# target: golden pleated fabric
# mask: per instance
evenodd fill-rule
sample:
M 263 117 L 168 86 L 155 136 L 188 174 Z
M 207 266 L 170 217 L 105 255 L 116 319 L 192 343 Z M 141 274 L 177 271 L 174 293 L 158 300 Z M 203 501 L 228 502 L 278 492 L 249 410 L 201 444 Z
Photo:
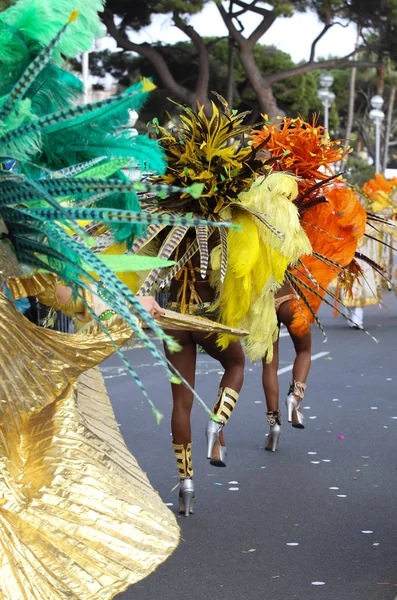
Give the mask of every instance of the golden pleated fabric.
M 241 337 L 249 334 L 249 332 L 244 330 L 238 329 L 224 325 L 215 321 L 212 321 L 206 318 L 195 315 L 182 314 L 171 310 L 165 310 L 165 314 L 161 316 L 157 319 L 158 324 L 164 329 L 173 330 L 182 330 L 207 332 L 211 334 L 216 333 L 225 333 Z
M 0 296 L 0 600 L 107 600 L 149 574 L 172 553 L 179 541 L 179 530 L 174 516 L 165 506 L 126 447 L 119 432 L 100 372 L 93 367 L 113 352 L 112 344 L 97 325 L 87 326 L 80 334 L 67 335 L 35 327 L 17 312 L 4 296 Z M 106 323 L 119 345 L 132 335 L 123 322 L 116 317 Z

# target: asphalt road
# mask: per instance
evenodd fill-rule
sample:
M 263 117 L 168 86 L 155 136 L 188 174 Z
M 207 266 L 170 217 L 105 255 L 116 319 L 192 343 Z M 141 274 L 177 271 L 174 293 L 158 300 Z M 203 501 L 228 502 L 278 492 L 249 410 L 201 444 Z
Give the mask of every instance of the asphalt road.
M 201 407 L 195 405 L 192 417 L 194 434 L 193 455 L 197 500 L 195 514 L 188 518 L 178 517 L 182 532 L 181 544 L 172 557 L 151 576 L 117 597 L 121 600 L 391 600 L 397 599 L 396 479 L 397 475 L 396 439 L 397 435 L 396 353 L 397 303 L 393 293 L 386 293 L 384 299 L 390 310 L 372 307 L 365 310 L 365 327 L 379 340 L 378 344 L 362 332 L 349 330 L 343 320 L 333 318 L 329 310 L 323 312 L 322 319 L 328 333 L 328 342 L 323 345 L 320 333 L 315 330 L 313 354 L 329 353 L 314 360 L 303 405 L 307 421 L 306 430 L 296 430 L 284 423 L 279 448 L 276 453 L 264 452 L 265 412 L 259 365 L 248 365 L 245 384 L 237 406 L 225 432 L 229 448 L 229 463 L 226 469 L 212 468 L 205 459 L 204 429 L 207 418 Z M 167 381 L 160 368 L 154 365 L 146 349 L 136 349 L 128 355 L 165 419 L 157 426 L 149 408 L 117 359 L 113 358 L 104 364 L 104 373 L 117 418 L 128 446 L 165 502 L 175 511 L 177 507 L 177 491 L 171 492 L 177 481 L 169 427 L 171 396 Z M 218 363 L 201 353 L 198 368 L 198 391 L 210 405 L 214 400 L 220 377 Z M 290 340 L 286 335 L 281 342 L 281 386 L 283 399 L 287 393 L 293 352 Z

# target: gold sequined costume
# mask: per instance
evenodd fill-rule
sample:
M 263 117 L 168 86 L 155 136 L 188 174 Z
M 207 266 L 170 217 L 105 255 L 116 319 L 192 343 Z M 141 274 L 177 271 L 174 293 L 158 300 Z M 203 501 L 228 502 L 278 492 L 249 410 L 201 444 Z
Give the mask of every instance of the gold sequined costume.
M 165 506 L 128 450 L 119 432 L 100 372 L 94 367 L 114 352 L 114 346 L 97 323 L 88 323 L 79 334 L 64 334 L 37 327 L 26 320 L 4 295 L 0 293 L 0 400 L 0 540 L 0 600 L 97 600 L 108 599 L 145 577 L 170 555 L 178 543 L 179 531 L 173 515 Z M 115 315 L 106 325 L 118 345 L 130 338 L 131 330 Z

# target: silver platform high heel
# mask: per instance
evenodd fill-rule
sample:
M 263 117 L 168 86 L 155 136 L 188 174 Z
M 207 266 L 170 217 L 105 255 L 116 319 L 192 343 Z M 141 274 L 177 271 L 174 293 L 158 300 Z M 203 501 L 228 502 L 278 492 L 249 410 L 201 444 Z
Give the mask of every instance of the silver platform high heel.
M 189 515 L 194 513 L 194 507 L 195 495 L 194 484 L 192 479 L 193 475 L 191 453 L 192 443 L 190 442 L 185 446 L 182 444 L 172 444 L 176 458 L 178 470 L 180 478 L 179 493 L 179 512 L 187 517 Z
M 210 464 L 214 466 L 222 467 L 226 467 L 227 461 L 227 447 L 221 445 L 219 438 L 220 432 L 222 431 L 223 425 L 214 421 L 211 419 L 207 424 L 205 432 L 206 436 L 207 444 L 207 459 L 210 459 Z
M 303 414 L 298 410 L 300 403 L 303 399 L 306 388 L 306 384 L 299 382 L 293 382 L 290 387 L 286 402 L 288 423 L 292 423 L 293 427 L 302 429 L 305 428 L 306 420 Z M 293 416 L 295 416 L 296 421 L 293 423 Z
M 268 443 L 265 447 L 265 450 L 274 452 L 277 450 L 280 436 L 281 434 L 281 426 L 282 422 L 280 409 L 276 411 L 269 411 L 266 413 L 267 419 L 270 429 L 267 439 Z
M 222 467 L 226 467 L 227 459 L 227 449 L 225 445 L 221 444 L 220 435 L 224 427 L 229 419 L 237 401 L 239 394 L 233 389 L 226 387 L 220 387 L 219 390 L 217 400 L 213 408 L 213 412 L 216 419 L 212 419 L 208 422 L 205 430 L 207 442 L 207 458 L 212 466 Z
M 195 497 L 194 484 L 191 478 L 180 479 L 179 502 L 179 514 L 185 514 L 186 517 L 194 513 L 194 505 Z

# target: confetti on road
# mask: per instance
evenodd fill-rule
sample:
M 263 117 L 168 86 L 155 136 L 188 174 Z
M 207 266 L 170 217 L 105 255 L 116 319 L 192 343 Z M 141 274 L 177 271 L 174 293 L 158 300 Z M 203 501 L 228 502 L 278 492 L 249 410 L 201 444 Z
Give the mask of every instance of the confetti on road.
M 322 462 L 328 463 L 332 461 L 329 459 L 322 459 Z
M 266 466 L 262 466 L 259 468 L 263 469 L 266 469 Z
M 237 491 L 240 489 L 237 487 L 229 487 L 229 491 Z
M 230 485 L 234 485 L 240 483 L 237 481 L 229 481 L 228 484 Z
M 314 416 L 310 416 L 309 419 L 315 419 L 318 417 Z
M 374 406 L 375 407 L 371 407 L 371 410 L 378 410 L 378 407 Z
M 345 436 L 343 435 L 339 435 L 338 438 L 339 439 L 343 440 L 344 438 L 345 440 Z
M 285 545 L 290 546 L 294 547 L 299 545 L 299 543 L 294 542 L 290 542 Z
M 335 398 L 331 401 L 335 402 L 339 402 L 340 400 L 337 398 Z
M 346 498 L 347 496 L 348 495 L 344 495 L 340 494 L 341 495 L 337 495 L 337 497 L 342 498 Z
M 312 409 L 311 408 L 310 406 L 304 406 L 303 409 L 308 410 Z
M 329 487 L 330 490 L 339 490 L 339 487 Z
M 318 453 L 316 452 L 308 452 L 309 455 L 315 455 Z
M 386 378 L 387 381 L 392 381 L 392 378 Z
M 260 401 L 256 401 L 253 403 L 257 404 L 261 404 L 264 402 Z
M 174 505 L 173 503 L 166 503 L 165 505 L 168 507 L 170 507 Z
M 373 534 L 374 532 L 370 530 L 364 530 L 360 533 L 367 534 Z
M 316 465 L 321 463 L 319 462 L 321 461 L 309 461 L 313 464 L 317 464 Z
M 314 581 L 310 583 L 315 586 L 320 586 L 325 585 L 325 582 L 319 581 Z
M 380 545 L 379 543 L 375 543 L 372 545 L 376 547 Z
M 223 484 L 219 482 L 215 482 L 215 485 L 219 486 L 223 486 Z

